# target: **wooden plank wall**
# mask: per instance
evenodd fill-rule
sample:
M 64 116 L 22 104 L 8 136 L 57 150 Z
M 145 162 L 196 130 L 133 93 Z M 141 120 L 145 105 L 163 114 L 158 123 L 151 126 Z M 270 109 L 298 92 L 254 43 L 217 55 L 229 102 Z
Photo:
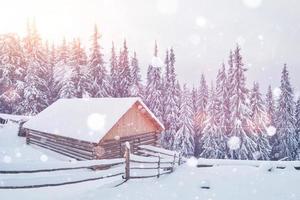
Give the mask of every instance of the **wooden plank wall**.
M 127 141 L 131 144 L 131 153 L 138 153 L 138 145 L 148 145 L 159 146 L 159 139 L 160 135 L 155 132 L 150 132 L 137 135 L 133 135 L 119 138 L 118 140 L 113 139 L 101 141 L 99 144 L 87 142 L 65 137 L 47 133 L 40 132 L 32 130 L 26 130 L 26 138 L 27 144 L 33 144 L 53 151 L 67 156 L 79 160 L 104 159 L 119 158 L 124 156 L 124 146 Z
M 89 160 L 94 159 L 96 158 L 94 154 L 93 150 L 96 145 L 96 143 L 91 143 L 70 138 L 68 138 L 51 134 L 30 130 L 26 130 L 26 140 L 27 144 L 33 144 L 53 151 L 67 156 L 78 160 Z
M 150 133 L 138 134 L 140 135 L 135 135 L 124 137 L 122 137 L 118 140 L 105 140 L 101 142 L 99 144 L 103 149 L 104 154 L 99 157 L 100 158 L 110 158 L 123 157 L 124 155 L 124 147 L 127 140 L 130 144 L 131 148 L 131 153 L 138 153 L 138 146 L 141 145 L 148 145 L 159 146 L 159 139 L 160 135 L 158 133 L 152 132 L 148 132 Z

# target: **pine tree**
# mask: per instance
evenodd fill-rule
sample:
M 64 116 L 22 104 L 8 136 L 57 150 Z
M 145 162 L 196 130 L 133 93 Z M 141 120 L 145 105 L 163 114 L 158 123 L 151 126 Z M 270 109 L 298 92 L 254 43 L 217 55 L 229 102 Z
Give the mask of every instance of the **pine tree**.
M 296 159 L 299 160 L 300 160 L 300 97 L 299 97 L 296 104 L 295 114 L 295 118 L 296 122 L 295 121 L 296 133 L 296 137 L 298 142 L 297 153 Z
M 79 39 L 73 41 L 72 48 L 70 53 L 70 57 L 68 62 L 71 69 L 70 81 L 74 83 L 75 87 L 75 95 L 74 97 L 82 98 L 83 97 L 89 97 L 90 95 L 89 91 L 88 89 L 92 87 L 91 84 L 91 78 L 87 68 L 87 57 L 84 50 L 81 46 L 81 43 Z
M 120 79 L 120 71 L 118 67 L 118 59 L 115 50 L 114 43 L 112 43 L 111 53 L 110 64 L 110 80 L 111 92 L 111 96 L 115 97 L 119 97 L 118 91 L 118 87 L 120 84 L 119 85 Z
M 266 124 L 268 120 L 268 116 L 265 110 L 264 101 L 263 103 L 262 95 L 259 90 L 259 86 L 258 83 L 254 83 L 253 88 L 251 92 L 250 102 L 251 110 L 251 117 L 254 124 L 253 131 L 253 135 L 255 136 L 255 140 L 257 145 L 256 156 L 255 154 L 255 159 L 265 160 L 269 160 L 270 156 L 271 148 L 267 135 L 267 126 Z
M 47 64 L 47 73 L 48 75 L 47 82 L 49 90 L 49 94 L 47 94 L 48 98 L 49 104 L 52 104 L 55 100 L 56 102 L 57 95 L 55 87 L 54 69 L 55 66 L 57 61 L 56 54 L 56 50 L 54 45 L 53 43 L 50 50 L 47 42 L 46 44 L 46 48 Z
M 24 94 L 23 98 L 16 112 L 20 114 L 34 115 L 38 113 L 48 106 L 49 104 L 48 98 L 49 90 L 47 83 L 47 63 L 45 54 L 44 49 L 42 46 L 41 39 L 34 24 L 28 27 L 28 34 L 24 41 L 25 53 L 27 59 L 26 63 L 27 63 L 26 75 L 24 79 L 24 87 L 23 85 Z
M 101 51 L 101 48 L 98 41 L 100 37 L 97 26 L 95 25 L 94 33 L 92 39 L 92 43 L 91 54 L 89 58 L 88 65 L 88 72 L 89 76 L 91 79 L 91 81 L 87 83 L 87 87 L 91 87 L 87 89 L 92 97 L 106 97 L 110 96 L 111 91 L 108 74 L 106 69 L 104 65 L 103 55 Z
M 240 52 L 240 48 L 241 47 L 237 46 L 234 53 L 234 66 L 232 74 L 232 83 L 231 90 L 233 95 L 231 98 L 231 122 L 233 126 L 230 135 L 231 138 L 236 137 L 242 142 L 238 146 L 240 148 L 232 148 L 229 150 L 229 154 L 230 158 L 235 159 L 255 159 L 256 146 L 255 141 L 253 137 L 251 127 L 253 127 L 253 124 L 251 120 L 248 97 L 248 90 L 246 87 L 246 82 L 245 71 L 247 70 L 244 66 Z
M 275 106 L 272 90 L 271 86 L 269 86 L 268 89 L 266 96 L 266 101 L 265 99 L 266 105 L 266 110 L 268 118 L 267 121 L 267 126 L 275 126 Z
M 220 121 L 220 125 L 222 132 L 224 135 L 228 135 L 230 131 L 230 100 L 229 91 L 228 89 L 226 71 L 225 64 L 223 63 L 221 68 L 218 73 L 217 77 L 216 90 L 216 94 L 220 110 L 218 114 L 218 118 Z
M 199 156 L 202 150 L 202 145 L 200 140 L 201 140 L 204 123 L 204 122 L 207 118 L 207 114 L 208 94 L 208 88 L 204 74 L 201 75 L 200 86 L 198 91 L 197 104 L 197 111 L 195 119 L 196 132 L 195 133 L 195 155 L 198 156 Z
M 162 120 L 162 105 L 161 86 L 161 75 L 160 68 L 158 67 L 154 67 L 151 65 L 149 65 L 147 75 L 147 83 L 145 93 L 145 102 L 149 108 L 155 115 L 159 120 Z
M 134 55 L 131 60 L 132 75 L 131 73 L 132 80 L 132 84 L 130 90 L 131 96 L 139 97 L 143 97 L 143 87 L 141 81 L 140 69 L 137 57 L 136 52 L 134 52 Z
M 176 123 L 176 130 L 178 130 L 180 126 L 180 113 L 181 105 L 183 100 L 182 97 L 182 93 L 181 86 L 178 80 L 176 81 L 175 90 L 175 98 L 177 110 L 177 113 L 176 118 L 177 116 Z
M 163 133 L 163 140 L 166 148 L 171 149 L 173 149 L 172 148 L 174 144 L 174 137 L 176 133 L 178 126 L 178 109 L 177 105 L 178 99 L 176 99 L 176 84 L 175 63 L 175 55 L 173 50 L 171 47 L 169 57 L 169 66 L 166 66 L 165 84 L 164 87 L 165 93 L 164 102 L 165 100 L 164 109 L 164 120 L 165 130 Z
M 18 88 L 18 85 L 23 84 L 23 71 L 24 59 L 22 50 L 20 44 L 19 38 L 14 34 L 8 34 L 0 36 L 0 112 L 5 113 L 11 113 L 15 112 L 15 105 L 17 105 L 21 98 L 21 92 Z
M 289 76 L 289 72 L 288 74 L 286 63 L 282 71 L 281 82 L 281 87 L 280 85 L 281 93 L 278 102 L 276 125 L 277 132 L 276 134 L 277 140 L 273 146 L 273 154 L 275 159 L 281 159 L 286 157 L 290 160 L 296 159 L 297 149 L 298 143 L 297 143 L 294 113 L 295 108 L 293 99 L 294 97 L 293 90 L 290 83 Z
M 53 96 L 54 96 L 53 100 L 55 101 L 60 98 L 71 98 L 75 96 L 76 95 L 70 94 L 75 91 L 75 86 L 73 82 L 69 79 L 71 79 L 72 69 L 68 64 L 69 56 L 70 58 L 69 48 L 65 39 L 64 37 L 62 43 L 59 47 L 56 52 L 56 64 L 55 64 L 53 73 L 54 75 L 54 81 Z M 69 84 L 70 85 L 74 87 L 72 90 L 70 87 L 70 91 L 62 92 L 69 88 Z
M 215 159 L 223 159 L 227 157 L 226 152 L 226 138 L 221 126 L 220 125 L 219 113 L 221 112 L 221 109 L 218 97 L 217 96 L 213 85 L 212 85 L 210 94 L 208 110 L 207 111 L 208 115 L 208 119 L 204 122 L 203 135 L 201 139 L 201 143 L 203 144 L 203 150 L 200 155 L 200 157 Z
M 119 59 L 119 68 L 118 68 L 120 71 L 119 76 L 120 74 L 120 81 L 118 87 L 118 93 L 120 97 L 129 97 L 130 95 L 130 87 L 132 84 L 131 70 L 130 68 L 128 56 L 128 50 L 126 42 L 126 40 L 124 40 L 123 47 L 123 49 L 120 54 Z
M 174 145 L 173 149 L 183 154 L 181 155 L 188 156 L 193 156 L 194 154 L 194 149 L 195 145 L 194 142 L 194 138 L 193 117 L 191 95 L 186 85 L 184 85 L 182 94 L 181 99 L 182 97 L 182 103 L 180 109 L 180 125 L 178 130 L 175 135 Z

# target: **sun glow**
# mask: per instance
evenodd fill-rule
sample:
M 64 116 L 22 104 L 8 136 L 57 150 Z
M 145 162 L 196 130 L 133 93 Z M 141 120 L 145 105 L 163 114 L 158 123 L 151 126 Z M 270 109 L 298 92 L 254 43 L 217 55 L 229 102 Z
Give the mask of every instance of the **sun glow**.
M 100 24 L 101 22 L 101 30 L 106 29 L 105 32 L 108 35 L 112 33 L 111 29 L 112 28 L 106 25 L 117 21 L 119 17 L 117 15 L 116 8 L 113 1 L 103 0 L 105 1 L 89 0 L 88 2 L 81 0 L 12 0 L 8 1 L 1 1 L 0 14 L 1 19 L 0 28 L 0 34 L 11 32 L 15 32 L 22 35 L 26 34 L 26 21 L 35 21 L 38 27 L 38 31 L 43 38 L 49 40 L 49 41 L 60 42 L 63 37 L 72 38 L 79 37 L 83 35 L 87 37 L 91 34 L 95 23 Z

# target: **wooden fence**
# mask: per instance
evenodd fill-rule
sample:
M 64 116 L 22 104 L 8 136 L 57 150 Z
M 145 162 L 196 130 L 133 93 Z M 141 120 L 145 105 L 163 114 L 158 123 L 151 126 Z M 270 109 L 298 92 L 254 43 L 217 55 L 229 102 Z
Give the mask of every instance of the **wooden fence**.
M 143 145 L 139 147 L 139 151 L 144 153 L 143 154 L 144 156 L 140 156 L 133 154 L 130 153 L 131 150 L 128 142 L 125 146 L 125 174 L 123 177 L 126 181 L 130 179 L 134 179 L 149 178 L 155 177 L 159 178 L 160 176 L 164 174 L 168 174 L 173 172 L 176 164 L 180 165 L 181 163 L 180 155 L 178 155 L 174 152 L 170 153 L 167 153 L 163 151 L 157 151 L 162 148 L 160 148 L 154 147 L 150 148 L 146 148 L 151 146 L 146 145 Z M 154 170 L 157 172 L 155 173 L 149 174 L 147 175 L 143 174 L 138 176 L 134 175 L 130 175 L 132 170 L 142 170 L 140 171 L 149 170 Z M 141 165 L 139 166 L 131 166 L 137 163 Z M 165 155 L 165 157 L 161 157 L 161 153 Z M 167 159 L 166 156 L 170 156 Z M 157 150 L 155 153 L 155 149 Z M 146 156 L 150 156 L 148 157 L 144 157 Z
M 20 174 L 20 176 L 25 173 L 37 173 L 61 171 L 66 171 L 82 169 L 106 169 L 101 171 L 103 175 L 96 176 L 98 173 L 92 174 L 96 177 L 83 178 L 83 179 L 74 180 L 58 182 L 41 184 L 13 185 L 0 185 L 0 189 L 16 189 L 37 188 L 44 187 L 65 185 L 85 182 L 120 176 L 124 179 L 123 183 L 131 179 L 135 179 L 157 177 L 158 179 L 161 175 L 171 173 L 174 171 L 176 164 L 180 164 L 180 160 L 177 154 L 173 154 L 168 158 L 164 156 L 161 156 L 159 152 L 156 152 L 156 157 L 148 155 L 148 157 L 131 154 L 130 150 L 130 146 L 129 142 L 125 144 L 125 153 L 124 158 L 104 160 L 100 160 L 80 161 L 73 163 L 62 163 L 51 165 L 51 164 L 44 168 L 39 166 L 30 165 L 26 165 L 27 168 L 21 168 L 20 165 L 12 166 L 7 165 L 5 168 L 0 169 L 0 179 L 2 174 Z M 140 171 L 143 174 L 136 176 L 131 172 L 136 170 Z M 123 170 L 119 171 L 117 170 L 112 172 L 113 169 L 119 165 Z M 155 171 L 151 174 L 145 173 L 150 170 Z M 146 150 L 148 146 L 144 148 L 140 147 L 140 149 Z M 161 153 L 166 153 L 162 151 Z M 153 154 L 154 152 L 149 153 Z

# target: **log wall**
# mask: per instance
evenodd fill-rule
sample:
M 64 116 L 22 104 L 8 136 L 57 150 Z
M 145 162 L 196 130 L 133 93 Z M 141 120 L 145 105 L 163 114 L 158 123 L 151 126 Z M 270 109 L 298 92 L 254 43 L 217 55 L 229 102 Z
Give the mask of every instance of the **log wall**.
M 148 145 L 159 146 L 159 139 L 160 135 L 155 132 L 142 133 L 142 134 L 127 136 L 116 139 L 103 140 L 99 144 L 87 142 L 65 137 L 47 133 L 26 129 L 26 140 L 27 144 L 33 144 L 41 147 L 61 154 L 78 160 L 104 159 L 119 158 L 124 156 L 125 143 L 128 141 L 131 146 L 131 153 L 138 153 L 138 145 Z

